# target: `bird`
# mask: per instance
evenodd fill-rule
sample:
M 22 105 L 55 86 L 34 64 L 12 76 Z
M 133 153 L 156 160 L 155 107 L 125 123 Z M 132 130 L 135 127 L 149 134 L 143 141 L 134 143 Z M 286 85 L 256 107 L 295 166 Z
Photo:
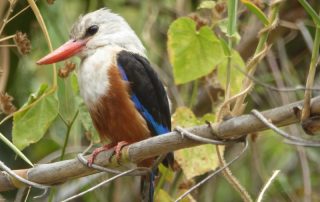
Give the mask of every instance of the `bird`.
M 145 48 L 136 34 L 129 25 L 124 18 L 107 8 L 103 8 L 79 17 L 79 18 L 73 25 L 70 32 L 70 40 L 36 62 L 39 65 L 43 65 L 50 64 L 65 60 L 73 56 L 78 56 L 81 60 L 79 67 L 77 69 L 77 76 L 81 95 L 88 109 L 94 126 L 98 132 L 101 141 L 109 141 L 110 143 L 94 150 L 89 160 L 89 164 L 93 163 L 96 156 L 102 151 L 115 147 L 116 155 L 119 155 L 121 148 L 125 145 L 134 143 L 154 136 L 163 134 L 171 131 L 171 119 L 169 101 L 165 88 L 159 77 L 151 65 L 146 55 Z M 150 185 L 148 193 L 149 201 L 153 200 L 154 172 L 142 180 L 141 186 L 145 188 L 146 182 L 144 181 L 149 180 Z M 173 160 L 173 153 L 168 153 L 162 163 L 166 166 L 172 166 Z M 137 164 L 144 166 L 151 166 L 153 159 L 148 159 Z

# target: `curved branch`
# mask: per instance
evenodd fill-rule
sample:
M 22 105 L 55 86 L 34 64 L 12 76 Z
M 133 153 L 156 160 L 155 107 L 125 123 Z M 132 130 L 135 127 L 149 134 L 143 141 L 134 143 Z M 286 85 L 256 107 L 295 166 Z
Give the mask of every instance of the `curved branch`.
M 116 159 L 112 157 L 113 151 L 109 151 L 101 152 L 97 157 L 95 163 L 102 166 L 106 166 L 120 169 L 121 167 L 127 169 L 130 162 L 135 163 L 145 159 L 167 153 L 167 152 L 203 144 L 193 140 L 183 137 L 177 132 L 173 132 L 147 139 L 127 146 L 123 148 L 120 162 L 122 166 L 118 164 Z M 14 172 L 30 181 L 35 182 L 40 184 L 51 185 L 62 183 L 69 180 L 93 174 L 99 172 L 85 166 L 76 159 L 72 159 L 53 163 L 37 165 L 33 168 L 19 170 L 15 170 Z M 238 139 L 250 133 L 256 132 L 268 129 L 266 125 L 258 119 L 253 114 L 247 114 L 227 120 L 219 124 L 204 125 L 193 127 L 186 130 L 203 138 L 208 138 L 214 140 L 221 140 L 225 141 Z M 294 109 L 303 107 L 303 102 L 300 101 L 262 112 L 263 116 L 265 117 L 278 127 L 292 124 L 300 122 L 299 118 Z M 9 176 L 4 172 L 0 172 L 0 191 L 6 191 L 25 186 L 24 184 L 16 183 L 16 180 Z M 320 95 L 312 100 L 312 104 L 311 111 L 313 115 L 320 114 Z

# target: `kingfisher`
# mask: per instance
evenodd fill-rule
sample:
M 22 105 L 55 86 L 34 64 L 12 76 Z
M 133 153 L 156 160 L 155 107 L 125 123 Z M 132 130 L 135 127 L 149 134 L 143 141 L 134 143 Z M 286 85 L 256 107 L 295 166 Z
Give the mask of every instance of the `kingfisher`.
M 168 97 L 163 84 L 156 73 L 151 66 L 146 55 L 144 46 L 135 33 L 124 19 L 119 15 L 112 12 L 106 8 L 92 12 L 80 17 L 73 25 L 70 32 L 70 40 L 38 61 L 37 64 L 42 65 L 55 63 L 69 58 L 73 56 L 78 56 L 81 60 L 80 66 L 77 70 L 78 81 L 81 95 L 87 107 L 92 119 L 92 121 L 102 141 L 109 140 L 110 143 L 94 150 L 89 160 L 89 164 L 93 163 L 96 156 L 100 152 L 114 147 L 117 156 L 119 155 L 121 148 L 125 145 L 140 141 L 161 134 L 168 133 L 171 129 L 171 118 Z M 150 201 L 152 201 L 153 195 L 153 185 L 154 175 L 147 177 L 150 182 L 149 195 Z M 168 153 L 163 163 L 167 166 L 172 165 L 173 159 L 173 153 Z M 148 159 L 137 164 L 144 166 L 151 166 L 153 160 Z

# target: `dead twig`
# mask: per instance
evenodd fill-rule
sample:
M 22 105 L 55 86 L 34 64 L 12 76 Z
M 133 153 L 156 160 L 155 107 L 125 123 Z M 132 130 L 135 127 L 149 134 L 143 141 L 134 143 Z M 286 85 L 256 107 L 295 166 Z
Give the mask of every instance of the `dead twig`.
M 90 188 L 89 189 L 78 194 L 68 198 L 62 201 L 63 202 L 71 201 L 72 200 L 82 196 L 108 183 L 109 183 L 118 178 L 131 173 L 140 169 L 142 168 L 134 168 L 136 169 L 131 169 L 123 172 L 117 175 L 113 176 L 113 177 L 102 182 Z
M 276 126 L 269 121 L 258 111 L 254 109 L 250 112 L 253 114 L 261 121 L 267 126 L 274 131 L 279 134 L 283 137 L 289 140 L 290 143 L 293 144 L 306 146 L 313 147 L 320 147 L 320 142 L 316 141 L 310 141 L 293 136 L 287 133 Z
M 261 191 L 258 197 L 257 202 L 261 202 L 263 199 L 263 197 L 266 191 L 271 184 L 279 173 L 280 171 L 281 170 L 277 170 L 275 171 L 274 171 L 272 175 L 267 182 Z
M 182 136 L 183 139 L 185 136 L 190 139 L 196 141 L 203 143 L 219 145 L 225 145 L 234 143 L 239 141 L 225 141 L 213 140 L 208 138 L 204 138 L 194 134 L 190 132 L 185 129 L 184 129 L 179 126 L 178 125 L 175 129 L 175 131 L 179 132 Z

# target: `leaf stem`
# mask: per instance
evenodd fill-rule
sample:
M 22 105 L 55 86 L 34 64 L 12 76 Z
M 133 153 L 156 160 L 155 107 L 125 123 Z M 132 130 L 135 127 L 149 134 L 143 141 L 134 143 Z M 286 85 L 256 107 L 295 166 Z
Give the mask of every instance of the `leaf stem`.
M 52 53 L 53 49 L 50 37 L 42 16 L 35 2 L 35 0 L 27 0 L 33 11 L 40 26 L 47 42 L 49 49 Z M 53 64 L 53 84 L 52 89 L 56 89 L 57 87 L 57 69 L 55 64 Z
M 0 134 L 0 139 L 10 148 L 19 156 L 27 163 L 31 166 L 34 167 L 33 163 L 17 148 L 14 144 L 10 141 L 1 133 Z
M 13 44 L 2 44 L 4 45 L 0 45 L 0 47 L 17 47 L 17 45 Z
M 79 111 L 78 109 L 70 123 L 68 124 L 67 125 L 67 131 L 64 143 L 61 154 L 60 160 L 63 160 L 64 158 L 65 153 L 69 138 L 71 130 L 72 127 L 75 120 L 79 113 Z M 67 123 L 66 121 L 65 123 Z
M 258 43 L 256 50 L 252 58 L 248 63 L 247 66 L 247 70 L 246 70 L 248 75 L 253 76 L 256 70 L 257 65 L 259 61 L 263 58 L 265 54 L 263 53 L 267 51 L 266 47 L 267 40 L 270 32 L 277 24 L 277 19 L 279 11 L 280 3 L 283 1 L 279 0 L 274 0 L 271 5 L 271 9 L 269 17 L 269 22 L 270 22 L 261 32 L 261 36 Z M 236 102 L 231 113 L 235 116 L 239 115 L 244 112 L 243 103 L 247 95 L 247 93 L 245 93 L 237 98 Z M 244 80 L 243 84 L 242 89 L 241 91 L 245 90 L 252 82 L 250 78 L 246 77 Z
M 313 87 L 316 70 L 317 65 L 318 61 L 319 54 L 320 38 L 320 26 L 319 24 L 316 28 L 315 38 L 314 41 L 311 59 L 309 71 L 306 84 L 306 88 L 309 89 Z M 304 106 L 302 111 L 301 118 L 302 121 L 306 119 L 310 116 L 310 102 L 312 95 L 312 91 L 308 90 L 305 91 L 304 100 Z
M 311 6 L 306 0 L 298 0 L 299 2 L 304 8 L 307 12 L 312 18 L 314 22 L 317 26 L 320 26 L 320 17 Z
M 14 35 L 7 36 L 2 38 L 0 38 L 0 42 L 8 40 L 15 37 L 15 33 Z

